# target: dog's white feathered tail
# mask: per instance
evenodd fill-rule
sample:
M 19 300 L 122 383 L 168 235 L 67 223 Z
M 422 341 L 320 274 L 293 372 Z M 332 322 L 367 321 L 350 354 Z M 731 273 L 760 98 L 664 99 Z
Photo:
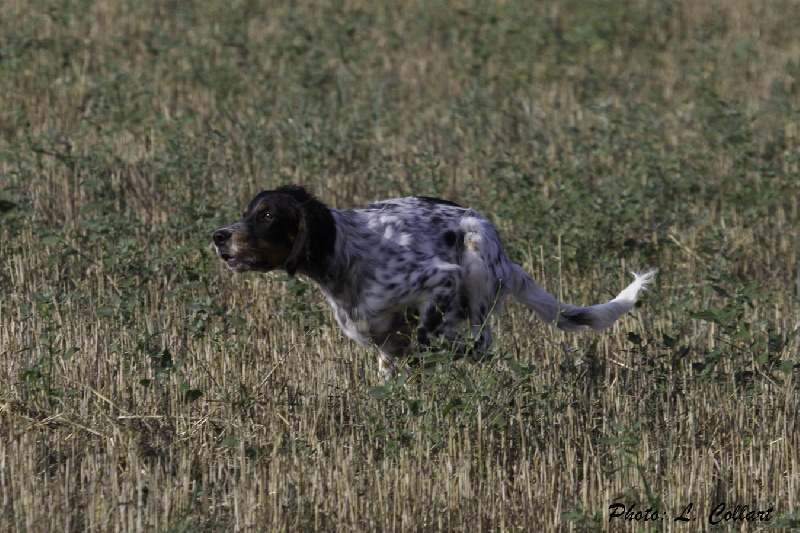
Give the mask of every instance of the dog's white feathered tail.
M 508 294 L 516 300 L 532 309 L 543 322 L 553 325 L 564 331 L 577 331 L 588 327 L 596 331 L 600 331 L 609 327 L 623 315 L 633 308 L 639 294 L 643 290 L 653 281 L 657 270 L 653 270 L 642 274 L 632 273 L 635 280 L 612 300 L 605 303 L 583 307 L 560 302 L 536 283 L 522 268 L 515 264 L 516 271 L 512 277 L 513 281 Z

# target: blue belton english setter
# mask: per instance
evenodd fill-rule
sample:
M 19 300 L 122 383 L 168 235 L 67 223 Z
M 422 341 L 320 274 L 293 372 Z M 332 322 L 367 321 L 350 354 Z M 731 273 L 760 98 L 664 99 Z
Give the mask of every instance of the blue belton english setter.
M 543 289 L 519 266 L 506 257 L 497 228 L 478 212 L 445 200 L 416 196 L 380 201 L 358 209 L 330 209 L 299 186 L 287 186 L 259 193 L 248 206 L 241 221 L 215 231 L 212 237 L 218 254 L 232 272 L 284 270 L 290 275 L 303 274 L 316 282 L 334 309 L 336 320 L 348 337 L 363 345 L 377 346 L 381 373 L 388 378 L 402 364 L 438 336 L 444 336 L 456 350 L 479 359 L 493 343 L 488 316 L 501 308 L 506 295 L 531 308 L 542 321 L 566 331 L 606 329 L 633 307 L 640 292 L 654 279 L 655 271 L 634 275 L 635 280 L 610 302 L 584 307 L 562 303 Z

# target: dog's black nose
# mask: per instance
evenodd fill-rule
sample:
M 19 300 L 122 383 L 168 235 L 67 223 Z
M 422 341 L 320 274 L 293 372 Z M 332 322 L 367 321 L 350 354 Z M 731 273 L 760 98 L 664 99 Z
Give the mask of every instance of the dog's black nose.
M 216 245 L 221 245 L 228 241 L 231 235 L 230 231 L 223 229 L 216 231 L 213 235 L 213 239 Z

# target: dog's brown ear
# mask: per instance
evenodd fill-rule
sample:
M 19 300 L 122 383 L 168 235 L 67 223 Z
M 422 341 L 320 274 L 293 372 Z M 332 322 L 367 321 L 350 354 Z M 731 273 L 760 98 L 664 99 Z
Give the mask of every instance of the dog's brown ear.
M 336 235 L 335 222 L 330 210 L 321 202 L 312 197 L 297 206 L 297 213 L 298 225 L 292 249 L 284 264 L 284 269 L 292 277 L 300 267 L 302 273 L 312 276 L 323 275 L 328 267 L 329 258 L 333 255 Z

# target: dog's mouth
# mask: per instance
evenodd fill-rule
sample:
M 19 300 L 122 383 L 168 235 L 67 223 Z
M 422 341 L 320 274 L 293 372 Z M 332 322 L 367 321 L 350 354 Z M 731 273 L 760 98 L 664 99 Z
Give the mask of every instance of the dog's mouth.
M 241 260 L 235 257 L 226 251 L 217 247 L 217 254 L 226 264 L 229 269 L 234 271 L 241 270 L 245 263 Z
M 235 272 L 252 271 L 250 270 L 265 272 L 273 269 L 269 257 L 262 258 L 261 260 L 255 261 L 249 261 L 236 257 L 225 251 L 219 250 L 218 253 L 219 257 L 224 261 L 230 270 Z
M 221 254 L 220 256 L 222 260 L 226 262 L 228 268 L 232 270 L 237 270 L 241 268 L 243 264 L 242 261 L 228 254 Z

